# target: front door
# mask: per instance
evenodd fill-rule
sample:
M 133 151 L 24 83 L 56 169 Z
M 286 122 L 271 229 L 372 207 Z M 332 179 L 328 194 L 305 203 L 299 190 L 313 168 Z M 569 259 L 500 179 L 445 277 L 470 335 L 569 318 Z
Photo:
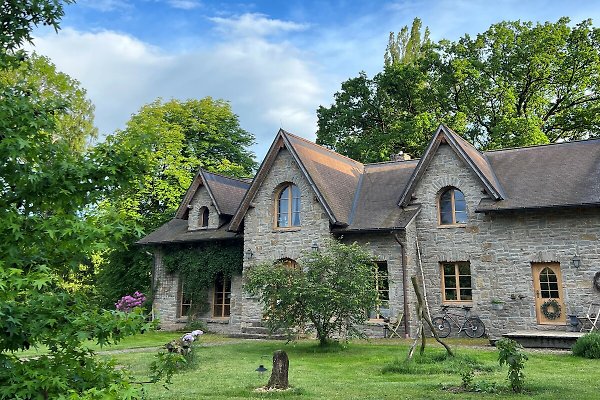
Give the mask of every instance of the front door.
M 560 267 L 559 263 L 532 263 L 532 268 L 534 291 L 537 320 L 538 324 L 565 324 L 566 320 L 566 313 L 562 288 L 562 283 Z

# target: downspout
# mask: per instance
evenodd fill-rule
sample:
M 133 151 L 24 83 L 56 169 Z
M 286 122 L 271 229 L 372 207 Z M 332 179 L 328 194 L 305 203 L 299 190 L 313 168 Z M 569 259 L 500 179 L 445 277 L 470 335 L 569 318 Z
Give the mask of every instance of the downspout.
M 410 338 L 410 321 L 409 314 L 408 291 L 408 280 L 407 263 L 407 259 L 406 250 L 397 233 L 393 233 L 393 237 L 400 246 L 401 254 L 402 271 L 403 289 L 404 326 L 405 334 L 405 338 Z

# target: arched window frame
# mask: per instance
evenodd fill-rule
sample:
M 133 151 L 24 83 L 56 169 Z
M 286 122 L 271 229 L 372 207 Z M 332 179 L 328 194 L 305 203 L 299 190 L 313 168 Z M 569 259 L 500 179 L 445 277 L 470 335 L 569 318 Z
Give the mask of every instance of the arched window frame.
M 446 227 L 451 226 L 462 226 L 466 225 L 468 218 L 468 213 L 466 199 L 463 192 L 455 187 L 446 187 L 439 194 L 437 202 L 437 206 L 438 226 Z M 448 202 L 451 217 L 451 221 L 444 221 L 442 214 L 443 209 L 442 202 Z M 445 196 L 448 194 L 450 195 L 446 200 Z M 459 208 L 463 206 L 463 209 Z
M 208 207 L 204 206 L 200 208 L 199 213 L 199 224 L 200 228 L 208 228 L 209 224 L 209 211 Z
M 279 187 L 276 193 L 274 205 L 274 227 L 277 229 L 298 229 L 301 225 L 301 217 L 300 213 L 301 207 L 301 193 L 299 187 L 293 183 L 287 182 Z M 285 202 L 285 206 L 286 210 L 282 213 L 282 202 Z M 288 196 L 286 198 L 282 198 L 283 194 Z
M 285 258 L 278 259 L 275 264 L 280 266 L 286 269 L 292 270 L 296 270 L 300 268 L 296 260 L 290 258 L 284 257 Z

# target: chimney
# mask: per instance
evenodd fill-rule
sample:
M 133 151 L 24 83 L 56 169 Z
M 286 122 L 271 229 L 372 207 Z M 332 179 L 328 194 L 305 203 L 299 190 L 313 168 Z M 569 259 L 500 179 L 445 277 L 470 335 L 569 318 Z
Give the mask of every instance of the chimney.
M 390 156 L 390 160 L 395 162 L 399 162 L 404 161 L 411 160 L 411 156 L 401 151 L 393 155 L 392 153 Z

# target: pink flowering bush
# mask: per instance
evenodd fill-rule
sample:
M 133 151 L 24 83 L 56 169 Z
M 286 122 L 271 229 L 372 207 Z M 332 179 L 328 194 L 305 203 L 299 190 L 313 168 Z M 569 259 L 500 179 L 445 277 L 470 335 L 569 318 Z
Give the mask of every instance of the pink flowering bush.
M 116 309 L 125 312 L 129 312 L 136 307 L 140 307 L 147 300 L 144 294 L 138 291 L 137 291 L 132 295 L 126 295 L 121 298 L 115 305 Z

